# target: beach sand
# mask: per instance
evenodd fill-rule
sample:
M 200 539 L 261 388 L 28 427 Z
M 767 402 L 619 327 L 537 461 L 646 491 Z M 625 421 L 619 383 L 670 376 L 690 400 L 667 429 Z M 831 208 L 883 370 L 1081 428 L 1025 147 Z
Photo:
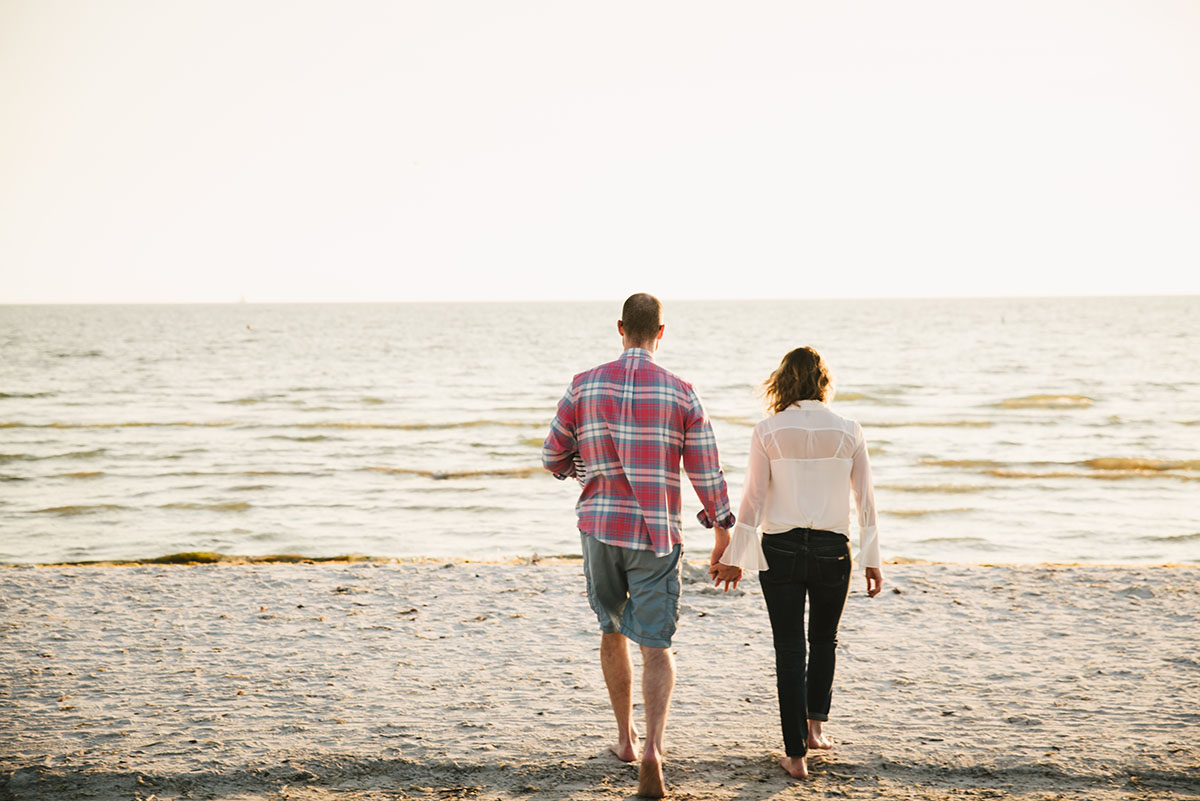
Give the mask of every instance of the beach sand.
M 427 562 L 13 567 L 0 570 L 0 798 L 29 799 L 621 799 L 635 793 L 637 771 L 606 753 L 614 728 L 598 663 L 598 638 L 579 563 L 493 564 Z M 1200 567 L 886 565 L 884 594 L 868 600 L 858 571 L 843 621 L 832 715 L 826 731 L 838 742 L 833 755 L 812 759 L 813 779 L 798 783 L 782 773 L 770 629 L 756 580 L 728 596 L 706 585 L 702 566 L 688 565 L 676 644 L 678 679 L 668 731 L 666 776 L 671 799 L 847 798 L 852 799 L 1200 799 Z

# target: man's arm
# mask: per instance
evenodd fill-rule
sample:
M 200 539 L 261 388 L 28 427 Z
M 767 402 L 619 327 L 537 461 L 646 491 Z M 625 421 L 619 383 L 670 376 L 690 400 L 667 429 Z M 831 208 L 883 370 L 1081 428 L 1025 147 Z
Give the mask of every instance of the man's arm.
M 714 581 L 715 586 L 724 582 L 725 592 L 736 588 L 742 576 L 742 571 L 740 567 L 723 564 L 719 561 L 730 544 L 730 534 L 728 530 L 719 526 L 714 526 L 715 542 L 710 559 L 709 575 Z
M 685 433 L 682 457 L 684 467 L 703 507 L 697 518 L 708 529 L 715 525 L 725 529 L 732 528 L 736 522 L 730 506 L 727 487 L 721 467 L 715 437 L 709 420 L 697 395 L 690 389 L 690 404 L 685 420 Z
M 575 430 L 574 385 L 571 385 L 559 403 L 556 414 L 551 423 L 550 431 L 543 444 L 542 453 L 542 465 L 560 480 L 578 475 L 576 464 L 580 463 Z

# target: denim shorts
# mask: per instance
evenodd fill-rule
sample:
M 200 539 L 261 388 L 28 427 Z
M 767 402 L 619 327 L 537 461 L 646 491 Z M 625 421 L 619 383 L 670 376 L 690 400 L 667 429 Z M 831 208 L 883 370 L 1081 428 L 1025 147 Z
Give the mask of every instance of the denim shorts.
M 603 633 L 620 633 L 642 646 L 668 648 L 675 632 L 679 613 L 681 557 L 681 546 L 676 544 L 670 553 L 661 557 L 648 550 L 631 549 L 607 544 L 581 531 L 581 540 L 589 603 L 596 614 Z

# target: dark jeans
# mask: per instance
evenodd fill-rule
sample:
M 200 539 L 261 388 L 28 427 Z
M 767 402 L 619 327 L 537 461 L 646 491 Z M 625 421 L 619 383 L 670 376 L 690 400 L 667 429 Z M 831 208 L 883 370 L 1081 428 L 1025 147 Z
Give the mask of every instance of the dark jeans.
M 781 722 L 787 756 L 799 757 L 807 754 L 808 720 L 829 720 L 838 626 L 848 594 L 851 571 L 851 560 L 847 536 L 835 532 L 798 528 L 783 533 L 762 535 L 763 550 L 770 569 L 758 574 L 771 621 L 776 658 L 777 684 Z M 807 670 L 804 619 L 806 594 L 810 604 L 807 638 Z

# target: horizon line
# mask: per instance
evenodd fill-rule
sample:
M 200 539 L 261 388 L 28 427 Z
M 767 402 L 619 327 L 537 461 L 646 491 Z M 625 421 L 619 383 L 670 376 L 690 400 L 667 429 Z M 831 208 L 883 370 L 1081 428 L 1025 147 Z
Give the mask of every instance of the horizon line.
M 363 306 L 440 304 L 483 305 L 574 303 L 618 303 L 621 299 L 614 295 L 612 299 L 577 298 L 527 299 L 428 299 L 394 300 L 238 300 L 156 301 L 99 300 L 95 301 L 0 301 L 0 307 L 41 306 L 282 306 L 357 305 Z M 951 295 L 892 295 L 777 297 L 746 297 L 712 298 L 660 296 L 672 303 L 850 301 L 1003 300 L 1099 299 L 1104 298 L 1177 298 L 1200 297 L 1200 291 L 1192 292 L 1153 292 L 1070 294 Z

